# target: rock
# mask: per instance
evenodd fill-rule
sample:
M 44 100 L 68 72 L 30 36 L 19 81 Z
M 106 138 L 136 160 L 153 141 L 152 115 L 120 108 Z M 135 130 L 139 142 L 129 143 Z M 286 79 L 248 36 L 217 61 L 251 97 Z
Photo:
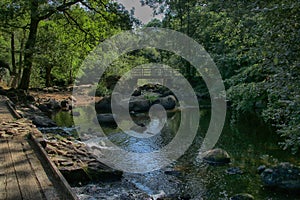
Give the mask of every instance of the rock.
M 90 181 L 90 179 L 88 175 L 83 168 L 79 167 L 76 167 L 73 166 L 69 167 L 59 167 L 60 172 L 61 172 L 64 177 L 69 183 L 76 184 L 76 185 L 80 183 L 86 183 Z
M 251 195 L 246 193 L 242 193 L 240 194 L 234 195 L 234 196 L 229 199 L 231 200 L 254 200 L 254 197 Z
M 97 118 L 98 122 L 102 123 L 113 124 L 115 123 L 114 116 L 113 114 L 97 114 Z
M 59 101 L 58 103 L 55 99 L 51 99 L 47 102 L 46 103 L 46 104 L 49 109 L 53 109 L 57 110 L 61 109 L 61 107 L 59 103 Z
M 7 91 L 0 86 L 0 95 L 7 95 Z
M 161 104 L 164 108 L 168 110 L 173 109 L 176 107 L 177 100 L 176 99 L 173 95 L 170 95 L 165 97 L 159 98 L 157 103 Z
M 27 95 L 26 98 L 27 101 L 30 102 L 35 102 L 35 98 L 33 96 L 29 95 Z
M 63 100 L 63 102 L 62 100 L 60 104 L 62 108 L 68 108 L 69 103 L 68 100 Z
M 137 126 L 134 126 L 129 129 L 139 133 L 143 133 L 146 129 L 147 131 L 147 128 L 145 124 L 141 123 L 137 124 Z
M 139 96 L 143 93 L 142 92 L 140 88 L 136 88 L 138 89 L 135 89 L 132 95 L 133 96 Z
M 101 100 L 96 103 L 95 102 L 95 107 L 96 111 L 101 112 L 110 112 L 111 110 L 111 97 L 103 97 Z
M 266 166 L 264 165 L 262 165 L 258 167 L 257 170 L 258 174 L 261 174 L 266 168 Z
M 80 116 L 80 112 L 74 111 L 72 111 L 72 116 L 76 116 L 74 117 Z
M 121 77 L 122 76 L 116 75 L 111 75 L 105 78 L 105 84 L 108 89 L 113 89 L 116 84 Z
M 239 174 L 243 174 L 243 171 L 238 167 L 232 167 L 227 169 L 224 171 L 228 174 L 232 175 Z
M 37 138 L 36 141 L 41 144 L 41 146 L 45 149 L 47 145 L 47 143 L 43 137 L 39 137 L 41 138 Z
M 174 94 L 171 90 L 166 90 L 168 91 L 164 91 L 161 96 L 164 97 L 171 95 L 175 95 Z
M 6 134 L 9 135 L 14 135 L 14 136 L 18 134 L 18 129 L 14 128 L 10 128 L 6 130 Z
M 139 112 L 145 112 L 149 111 L 151 105 L 149 100 L 146 99 L 142 97 L 134 97 L 136 98 L 131 98 L 131 99 L 129 103 L 129 109 L 130 111 Z
M 56 149 L 55 148 L 55 147 L 48 145 L 47 145 L 45 149 L 48 154 L 52 155 L 56 155 L 57 153 Z
M 64 167 L 72 166 L 75 164 L 71 161 L 63 161 L 65 162 L 60 162 L 60 165 Z
M 299 192 L 300 188 L 300 168 L 293 165 L 287 162 L 283 163 L 281 163 L 278 165 L 274 167 L 264 169 L 261 174 L 261 178 L 264 185 L 265 186 L 267 187 L 281 189 L 287 191 L 295 192 Z
M 217 149 L 213 149 L 205 152 L 201 155 L 204 161 L 205 161 L 210 164 L 226 164 L 230 162 L 230 157 L 228 153 L 225 150 L 218 148 Z
M 176 176 L 180 176 L 183 175 L 183 172 L 176 170 L 168 170 L 164 172 L 166 175 Z
M 52 87 L 48 87 L 47 89 L 49 90 L 46 90 L 50 93 L 53 93 L 54 92 L 54 88 Z
M 76 101 L 77 103 L 77 100 L 72 94 L 68 99 L 75 103 Z
M 47 105 L 41 104 L 37 106 L 42 112 L 49 113 L 51 112 L 51 107 L 50 109 Z
M 40 112 L 40 109 L 34 105 L 30 104 L 27 106 L 34 112 Z
M 34 124 L 38 127 L 53 127 L 57 126 L 55 122 L 47 117 L 35 115 L 36 116 L 32 116 L 30 119 L 32 120 L 33 124 Z

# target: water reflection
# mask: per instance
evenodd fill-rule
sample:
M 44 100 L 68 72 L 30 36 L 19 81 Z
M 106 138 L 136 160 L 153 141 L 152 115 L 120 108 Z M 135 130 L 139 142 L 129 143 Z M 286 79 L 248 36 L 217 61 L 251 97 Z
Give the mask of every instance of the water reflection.
M 215 147 L 224 149 L 230 154 L 232 162 L 228 165 L 224 166 L 210 166 L 196 159 L 206 133 L 210 120 L 210 110 L 201 110 L 198 133 L 190 147 L 179 159 L 163 169 L 148 173 L 138 174 L 124 173 L 124 179 L 132 183 L 141 190 L 151 195 L 163 192 L 167 194 L 189 195 L 193 199 L 226 199 L 238 193 L 251 193 L 256 199 L 289 200 L 300 199 L 292 194 L 286 194 L 269 190 L 263 188 L 260 178 L 256 171 L 258 166 L 265 164 L 270 165 L 282 162 L 290 162 L 300 166 L 300 161 L 299 157 L 293 155 L 288 152 L 282 151 L 278 145 L 279 139 L 271 128 L 267 126 L 256 115 L 248 115 L 240 118 L 236 124 L 230 124 L 230 115 L 228 116 L 221 136 Z M 105 140 L 109 140 L 123 149 L 129 151 L 139 153 L 146 153 L 155 151 L 165 146 L 174 138 L 177 131 L 182 117 L 179 111 L 170 114 L 160 134 L 147 138 L 137 138 L 124 133 L 119 129 L 115 127 L 102 127 L 106 137 L 99 137 L 98 140 L 90 140 L 96 145 L 101 146 L 101 152 L 105 147 Z M 138 155 L 132 160 L 143 165 L 159 165 L 160 160 L 151 158 L 147 159 L 142 159 Z M 238 167 L 245 173 L 241 174 L 231 175 L 224 172 L 231 167 Z M 134 121 L 147 124 L 149 119 L 144 115 L 141 114 L 136 116 L 132 116 Z M 83 116 L 82 120 L 93 120 L 91 116 Z M 157 122 L 154 122 L 148 125 L 155 127 Z M 188 135 L 188 128 L 186 132 Z

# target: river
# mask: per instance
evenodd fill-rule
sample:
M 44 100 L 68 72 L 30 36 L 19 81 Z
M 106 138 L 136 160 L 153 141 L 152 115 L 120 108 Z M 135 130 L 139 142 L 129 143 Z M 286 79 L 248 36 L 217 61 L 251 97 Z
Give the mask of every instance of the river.
M 277 164 L 281 162 L 290 162 L 296 165 L 300 165 L 300 158 L 287 151 L 283 151 L 278 144 L 281 141 L 272 128 L 263 123 L 261 119 L 254 114 L 248 114 L 240 117 L 233 123 L 231 115 L 227 113 L 227 116 L 223 131 L 215 147 L 221 148 L 227 151 L 231 157 L 230 164 L 222 166 L 213 166 L 205 163 L 198 159 L 198 152 L 210 122 L 210 110 L 206 109 L 201 109 L 199 127 L 197 134 L 192 144 L 182 157 L 171 164 L 159 170 L 142 174 L 130 173 L 123 173 L 123 179 L 119 182 L 105 183 L 92 183 L 86 186 L 73 188 L 79 193 L 81 199 L 148 199 L 143 196 L 152 196 L 153 198 L 163 195 L 180 197 L 183 199 L 228 199 L 232 196 L 239 193 L 248 193 L 252 195 L 257 199 L 288 200 L 299 199 L 300 197 L 293 194 L 288 194 L 266 188 L 263 187 L 257 168 L 261 165 L 270 165 Z M 174 138 L 180 122 L 180 112 L 175 112 L 168 117 L 166 124 L 161 133 L 152 137 L 140 139 L 125 134 L 114 126 L 106 126 L 103 129 L 108 139 L 122 148 L 128 151 L 139 152 L 150 152 L 158 149 L 164 146 Z M 60 127 L 73 127 L 72 116 L 67 112 L 59 112 L 53 118 Z M 143 115 L 137 116 L 135 120 L 147 123 L 147 119 Z M 228 169 L 238 169 L 237 173 L 231 174 Z M 83 120 L 93 120 L 90 116 L 83 116 Z M 81 117 L 87 111 L 81 110 Z M 145 164 L 143 160 L 139 160 L 140 164 Z

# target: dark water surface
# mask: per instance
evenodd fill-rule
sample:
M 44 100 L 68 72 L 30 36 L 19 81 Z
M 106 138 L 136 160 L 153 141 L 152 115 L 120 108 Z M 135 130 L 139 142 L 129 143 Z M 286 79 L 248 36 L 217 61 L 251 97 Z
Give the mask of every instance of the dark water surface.
M 287 200 L 300 199 L 300 196 L 274 191 L 263 187 L 260 177 L 257 173 L 257 167 L 261 165 L 271 165 L 283 162 L 290 162 L 296 165 L 300 165 L 300 158 L 287 151 L 281 150 L 278 144 L 280 140 L 271 128 L 267 126 L 254 114 L 241 117 L 234 125 L 231 122 L 229 113 L 221 136 L 215 147 L 221 148 L 227 151 L 231 157 L 231 163 L 224 166 L 210 166 L 197 159 L 198 151 L 201 146 L 204 135 L 205 136 L 210 120 L 210 110 L 200 110 L 201 117 L 198 132 L 193 143 L 183 156 L 175 162 L 168 166 L 160 170 L 143 174 L 136 174 L 124 173 L 123 181 L 130 182 L 137 190 L 149 195 L 162 194 L 182 196 L 189 196 L 193 199 L 228 199 L 232 196 L 239 193 L 248 193 L 252 195 L 257 199 Z M 123 133 L 117 128 L 111 126 L 103 127 L 105 133 L 110 141 L 122 148 L 129 151 L 138 152 L 149 152 L 157 150 L 166 145 L 174 138 L 180 122 L 180 112 L 175 112 L 169 116 L 166 124 L 161 133 L 149 138 L 136 138 Z M 72 118 L 68 112 L 61 112 L 54 116 L 54 118 L 58 125 L 64 127 L 69 127 L 73 125 Z M 239 167 L 244 173 L 233 175 L 226 173 L 226 169 L 231 167 Z M 79 111 L 83 120 L 93 120 L 93 117 L 88 115 L 84 109 L 77 110 Z M 138 122 L 148 123 L 147 118 L 141 115 L 134 118 Z M 119 184 L 112 184 L 110 191 L 118 191 Z M 150 123 L 150 127 L 155 125 L 155 121 Z M 140 160 L 141 164 L 146 164 Z M 104 183 L 99 183 L 99 187 Z

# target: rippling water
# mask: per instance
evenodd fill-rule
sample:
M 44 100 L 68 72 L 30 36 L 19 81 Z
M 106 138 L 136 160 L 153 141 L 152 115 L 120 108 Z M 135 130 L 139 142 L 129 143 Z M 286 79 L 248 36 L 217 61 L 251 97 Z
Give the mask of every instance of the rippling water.
M 174 194 L 181 196 L 189 196 L 193 199 L 226 199 L 238 193 L 248 193 L 253 195 L 257 199 L 270 199 L 274 200 L 291 199 L 300 199 L 292 194 L 284 194 L 280 192 L 274 192 L 263 187 L 259 176 L 256 171 L 257 167 L 263 164 L 268 165 L 275 164 L 281 162 L 290 162 L 300 166 L 300 158 L 285 151 L 282 151 L 278 145 L 279 139 L 271 128 L 267 126 L 255 115 L 248 115 L 240 118 L 235 124 L 231 124 L 230 116 L 228 115 L 222 134 L 216 146 L 225 150 L 231 155 L 231 163 L 224 166 L 211 166 L 204 163 L 197 159 L 198 151 L 201 146 L 202 140 L 206 133 L 210 120 L 210 110 L 200 110 L 201 117 L 198 132 L 193 143 L 183 156 L 169 166 L 157 171 L 141 174 L 135 174 L 125 173 L 122 182 L 131 183 L 125 187 L 122 183 L 118 184 L 104 185 L 110 191 L 130 192 L 132 190 L 150 195 L 163 194 L 169 195 Z M 114 126 L 103 127 L 104 132 L 109 140 L 120 147 L 128 151 L 143 153 L 158 150 L 169 143 L 175 137 L 181 118 L 180 111 L 169 115 L 167 122 L 161 133 L 148 138 L 136 138 L 124 133 Z M 72 119 L 68 113 L 60 112 L 53 118 L 61 126 L 72 126 Z M 225 172 L 229 167 L 239 167 L 243 172 L 243 174 L 230 175 Z M 140 115 L 135 117 L 134 120 L 140 123 L 149 123 L 147 116 Z M 93 117 L 84 114 L 84 110 L 80 110 L 82 119 L 87 120 L 93 120 Z M 144 160 L 135 159 L 142 165 L 146 164 Z M 155 127 L 157 122 L 152 121 L 149 127 Z M 98 188 L 104 187 L 103 183 L 99 183 Z M 148 164 L 155 165 L 155 160 Z M 86 192 L 93 196 L 92 192 Z M 107 192 L 107 199 L 109 196 L 109 192 Z

